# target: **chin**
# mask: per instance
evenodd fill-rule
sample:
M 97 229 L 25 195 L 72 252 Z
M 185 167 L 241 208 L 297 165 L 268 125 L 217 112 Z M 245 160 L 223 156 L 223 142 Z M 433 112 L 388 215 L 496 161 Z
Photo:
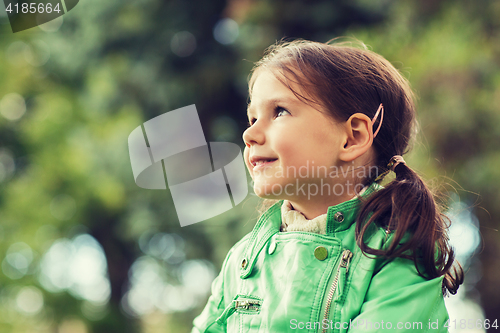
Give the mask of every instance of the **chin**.
M 263 184 L 259 185 L 258 183 L 253 185 L 254 193 L 259 197 L 265 199 L 270 199 L 277 200 L 284 199 L 285 194 L 283 192 L 282 194 L 281 186 L 277 184 L 273 185 L 267 184 Z M 274 192 L 273 190 L 274 187 Z
M 271 199 L 272 197 L 272 192 L 269 191 L 264 188 L 254 186 L 254 192 L 258 197 L 266 199 Z

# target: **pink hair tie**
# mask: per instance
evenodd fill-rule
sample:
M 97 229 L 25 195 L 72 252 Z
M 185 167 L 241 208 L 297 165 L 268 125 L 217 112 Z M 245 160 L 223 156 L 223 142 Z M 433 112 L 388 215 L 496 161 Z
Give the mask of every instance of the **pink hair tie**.
M 374 125 L 380 113 L 381 118 L 377 129 L 374 133 L 374 135 L 373 137 L 375 138 L 379 131 L 381 127 L 383 119 L 384 112 L 384 108 L 382 103 L 381 103 L 372 121 L 372 125 Z

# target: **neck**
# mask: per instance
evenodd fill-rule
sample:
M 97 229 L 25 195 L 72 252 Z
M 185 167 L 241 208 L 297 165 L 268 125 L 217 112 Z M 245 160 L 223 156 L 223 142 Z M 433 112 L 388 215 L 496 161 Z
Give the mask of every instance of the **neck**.
M 300 200 L 300 198 L 293 199 L 289 199 L 293 209 L 298 211 L 304 215 L 306 219 L 310 220 L 316 217 L 327 213 L 328 207 L 337 205 L 351 199 L 355 196 L 346 194 L 347 195 L 339 196 L 313 197 L 308 199 Z

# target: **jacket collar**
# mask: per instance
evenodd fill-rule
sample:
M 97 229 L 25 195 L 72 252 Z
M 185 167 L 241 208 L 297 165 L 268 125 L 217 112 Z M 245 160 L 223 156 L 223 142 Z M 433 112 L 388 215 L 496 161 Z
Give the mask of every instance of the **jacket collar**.
M 363 200 L 370 196 L 374 192 L 382 187 L 376 183 L 372 183 L 361 195 L 355 197 L 350 200 L 344 202 L 334 206 L 329 206 L 327 214 L 327 227 L 326 234 L 334 236 L 338 232 L 344 231 L 350 228 L 352 224 L 356 222 L 356 219 Z
M 240 270 L 241 268 L 240 277 L 244 278 L 248 277 L 251 273 L 257 257 L 264 246 L 273 235 L 279 232 L 281 223 L 281 206 L 284 200 L 280 200 L 268 209 L 259 219 L 250 236 L 242 256 Z M 356 219 L 361 203 L 361 198 L 365 198 L 382 187 L 374 182 L 359 196 L 352 199 L 328 208 L 327 217 L 327 232 L 326 236 L 331 236 L 335 237 L 336 233 L 349 229 Z

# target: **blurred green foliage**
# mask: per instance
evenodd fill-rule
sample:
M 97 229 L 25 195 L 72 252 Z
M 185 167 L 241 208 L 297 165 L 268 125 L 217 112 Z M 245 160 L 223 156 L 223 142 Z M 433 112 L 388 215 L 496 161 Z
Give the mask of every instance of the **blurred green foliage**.
M 4 274 L 0 274 L 0 332 L 186 332 L 208 298 L 206 282 L 191 277 L 200 271 L 213 278 L 229 248 L 254 226 L 258 201 L 253 195 L 235 209 L 202 223 L 180 228 L 169 191 L 143 190 L 134 184 L 127 148 L 127 136 L 140 124 L 162 113 L 195 103 L 208 141 L 231 141 L 242 145 L 240 135 L 246 126 L 247 77 L 253 62 L 258 60 L 267 46 L 284 37 L 325 41 L 338 36 L 353 36 L 393 62 L 410 80 L 419 97 L 418 106 L 421 130 L 410 157 L 410 164 L 427 178 L 450 183 L 465 202 L 474 202 L 481 193 L 476 212 L 481 224 L 483 251 L 471 263 L 471 271 L 481 283 L 467 287 L 468 295 L 482 304 L 486 318 L 494 319 L 500 311 L 500 290 L 494 283 L 500 279 L 498 220 L 500 215 L 498 203 L 500 122 L 500 4 L 495 1 L 302 1 L 226 0 L 206 1 L 112 0 L 83 0 L 61 20 L 12 35 L 5 16 L 0 15 L 0 257 Z M 106 281 L 94 286 L 104 286 L 101 294 L 94 295 L 84 288 L 91 277 L 78 284 L 78 276 L 89 274 L 72 266 L 78 256 L 64 257 L 65 252 L 98 256 L 105 254 Z M 56 287 L 47 282 L 48 250 L 64 249 L 56 253 L 53 276 L 65 277 Z M 199 284 L 200 293 L 190 294 L 185 290 Z M 157 288 L 149 292 L 139 280 Z M 80 237 L 89 234 L 99 245 Z M 213 34 L 218 23 L 222 35 Z

